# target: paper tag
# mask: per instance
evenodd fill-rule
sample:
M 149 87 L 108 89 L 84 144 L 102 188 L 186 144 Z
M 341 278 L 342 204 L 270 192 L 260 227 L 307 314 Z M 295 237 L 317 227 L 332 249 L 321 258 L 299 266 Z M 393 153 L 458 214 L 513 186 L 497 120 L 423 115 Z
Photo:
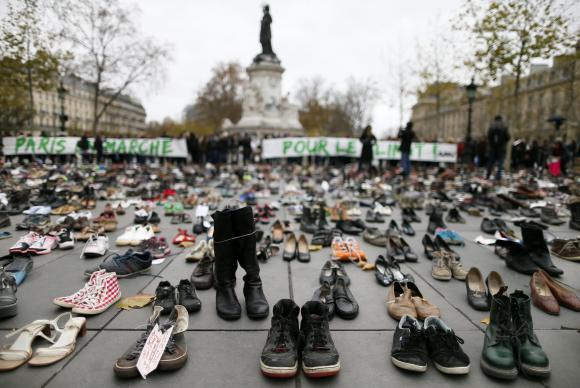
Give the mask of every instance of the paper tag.
M 196 208 L 196 212 L 195 216 L 198 217 L 204 217 L 208 215 L 209 211 L 209 207 L 206 205 L 198 205 Z
M 165 258 L 159 258 L 161 259 L 156 259 L 152 260 L 152 264 L 155 265 L 162 264 L 165 260 Z
M 158 325 L 156 324 L 149 335 L 137 362 L 137 368 L 144 380 L 147 375 L 156 369 L 162 355 L 171 336 L 173 325 L 164 332 L 160 330 Z

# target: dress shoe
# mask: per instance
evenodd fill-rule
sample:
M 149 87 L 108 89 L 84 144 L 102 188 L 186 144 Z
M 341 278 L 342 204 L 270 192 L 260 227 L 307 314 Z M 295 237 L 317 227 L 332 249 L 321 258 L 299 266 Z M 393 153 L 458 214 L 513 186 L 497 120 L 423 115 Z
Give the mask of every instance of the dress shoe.
M 466 278 L 466 286 L 468 303 L 476 310 L 483 311 L 489 311 L 490 307 L 489 301 L 486 294 L 486 290 L 485 285 L 483 281 L 483 277 L 479 269 L 473 266 L 468 272 Z
M 418 319 L 423 320 L 429 316 L 433 316 L 440 317 L 441 314 L 439 308 L 427 300 L 422 294 L 414 282 L 409 282 L 409 281 L 405 283 L 405 288 L 410 292 L 410 296 L 413 304 L 416 310 Z
M 333 290 L 333 297 L 335 305 L 335 313 L 340 317 L 344 319 L 354 319 L 358 314 L 359 310 L 359 306 L 354 296 L 342 278 L 338 278 Z
M 540 274 L 540 272 L 535 272 L 530 280 L 530 291 L 531 297 L 533 304 L 541 310 L 549 314 L 554 315 L 559 315 L 560 311 L 560 307 L 557 300 L 555 298 L 543 277 Z
M 408 315 L 414 318 L 417 318 L 417 312 L 412 300 L 411 299 L 411 291 L 406 288 L 403 283 L 397 282 L 393 282 L 390 286 L 387 295 L 387 310 L 389 315 L 394 319 L 398 321 L 405 315 Z
M 291 261 L 295 259 L 297 255 L 297 243 L 296 236 L 292 232 L 288 237 L 284 245 L 283 255 L 282 256 L 284 261 Z
M 559 283 L 555 282 L 545 271 L 541 270 L 539 272 L 541 276 L 544 280 L 546 284 L 550 289 L 552 293 L 560 305 L 574 311 L 580 311 L 580 299 L 573 291 Z

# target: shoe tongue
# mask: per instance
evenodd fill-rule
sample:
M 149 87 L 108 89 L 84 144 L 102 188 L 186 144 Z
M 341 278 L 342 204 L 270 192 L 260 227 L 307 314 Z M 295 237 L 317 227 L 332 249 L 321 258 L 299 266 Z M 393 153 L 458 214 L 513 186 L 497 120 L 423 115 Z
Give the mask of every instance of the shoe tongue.
M 318 314 L 310 314 L 309 317 L 312 320 L 322 320 L 323 318 L 324 317 Z

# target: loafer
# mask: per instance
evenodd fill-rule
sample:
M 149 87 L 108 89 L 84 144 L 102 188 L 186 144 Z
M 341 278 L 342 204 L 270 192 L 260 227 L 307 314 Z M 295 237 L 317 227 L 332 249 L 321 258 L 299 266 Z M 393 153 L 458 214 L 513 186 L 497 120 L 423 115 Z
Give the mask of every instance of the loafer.
M 382 247 L 386 247 L 387 243 L 387 237 L 385 233 L 381 231 L 377 228 L 372 228 L 370 227 L 365 229 L 362 236 L 364 241 L 365 241 L 372 245 Z
M 342 278 L 338 278 L 333 291 L 333 295 L 335 306 L 335 313 L 340 317 L 344 319 L 353 319 L 357 316 L 359 311 L 359 307 L 357 302 L 350 290 Z

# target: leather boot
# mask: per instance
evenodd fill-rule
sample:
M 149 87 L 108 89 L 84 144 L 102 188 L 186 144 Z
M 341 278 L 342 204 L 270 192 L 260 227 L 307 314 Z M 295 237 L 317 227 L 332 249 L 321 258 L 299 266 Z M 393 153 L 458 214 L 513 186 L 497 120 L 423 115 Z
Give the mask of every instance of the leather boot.
M 551 259 L 550 252 L 544 238 L 543 231 L 540 227 L 530 223 L 520 223 L 524 246 L 530 251 L 530 256 L 533 262 L 546 271 L 551 276 L 559 276 L 565 272 L 554 265 Z
M 241 317 L 241 306 L 236 295 L 235 290 L 237 263 L 236 256 L 237 256 L 235 235 L 233 228 L 232 212 L 229 208 L 225 210 L 215 212 L 212 216 L 214 223 L 214 242 L 215 262 L 214 266 L 216 285 L 216 308 L 218 316 L 226 320 L 237 319 Z
M 236 257 L 239 263 L 246 273 L 244 277 L 244 294 L 247 314 L 250 319 L 261 319 L 266 318 L 269 314 L 269 305 L 264 294 L 261 280 L 259 274 L 260 270 L 256 254 L 256 243 L 255 228 L 252 211 L 250 206 L 232 211 L 232 221 L 235 235 L 240 237 L 234 240 Z
M 442 211 L 438 209 L 434 209 L 433 213 L 429 216 L 429 221 L 428 228 L 427 230 L 429 234 L 435 234 L 435 232 L 438 227 L 445 228 L 446 228 L 446 225 L 443 220 L 443 216 Z
M 533 324 L 530 309 L 530 297 L 519 290 L 517 290 L 510 295 L 511 313 L 514 332 L 513 334 L 516 345 L 514 351 L 518 356 L 520 370 L 526 375 L 544 378 L 549 376 L 551 370 L 549 360 L 542 348 L 537 337 L 533 331 Z
M 571 212 L 571 216 L 569 224 L 570 229 L 580 230 L 580 201 L 574 201 L 576 202 L 570 204 L 569 207 Z
M 532 254 L 529 249 L 517 242 L 509 240 L 503 240 L 497 239 L 494 250 L 499 257 L 505 260 L 507 266 L 512 269 L 520 273 L 528 275 L 533 275 L 533 273 L 541 269 L 532 259 Z
M 312 213 L 311 208 L 307 207 L 303 207 L 303 212 L 301 217 L 300 228 L 301 231 L 307 233 L 315 233 L 317 229 L 317 220 L 313 217 Z
M 324 203 L 321 203 L 319 207 L 318 224 L 318 226 L 317 224 L 319 230 L 323 229 L 327 229 L 329 228 L 329 224 L 326 218 L 326 212 Z
M 517 378 L 518 372 L 516 365 L 516 359 L 511 341 L 512 331 L 512 321 L 510 299 L 504 294 L 507 288 L 504 286 L 500 290 L 492 299 L 490 317 L 490 321 L 485 333 L 484 342 L 481 360 L 481 367 L 484 373 L 493 377 L 511 380 Z

